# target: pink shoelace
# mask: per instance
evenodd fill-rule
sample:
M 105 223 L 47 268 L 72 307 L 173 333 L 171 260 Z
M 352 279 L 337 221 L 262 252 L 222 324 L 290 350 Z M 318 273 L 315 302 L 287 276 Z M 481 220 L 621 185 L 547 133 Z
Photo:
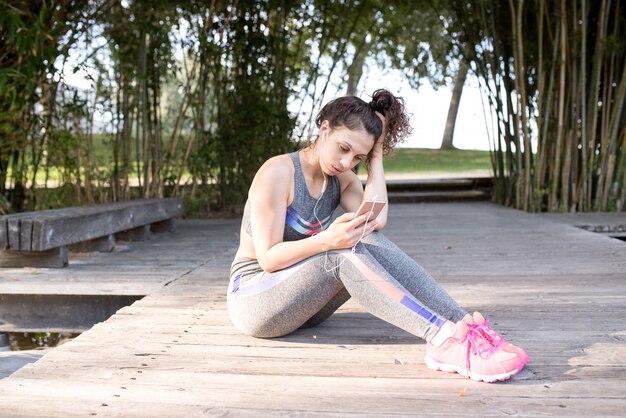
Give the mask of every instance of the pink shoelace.
M 470 354 L 479 355 L 485 353 L 490 356 L 503 344 L 505 343 L 504 339 L 495 332 L 492 328 L 488 326 L 488 320 L 486 320 L 479 324 L 468 324 L 468 332 L 460 343 L 464 343 L 467 342 L 466 366 L 468 371 L 470 370 Z
M 475 324 L 477 329 L 482 335 L 482 336 L 497 348 L 498 347 L 505 343 L 505 340 L 495 331 L 488 325 L 489 321 L 485 319 L 481 324 Z

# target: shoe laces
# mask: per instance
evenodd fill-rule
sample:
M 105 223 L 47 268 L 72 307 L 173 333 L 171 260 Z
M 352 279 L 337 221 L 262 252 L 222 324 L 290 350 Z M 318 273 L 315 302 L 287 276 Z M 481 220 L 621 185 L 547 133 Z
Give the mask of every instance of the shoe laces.
M 494 330 L 488 325 L 489 321 L 485 319 L 483 323 L 477 324 L 473 324 L 476 326 L 476 330 L 481 333 L 484 339 L 488 341 L 497 348 L 498 347 L 505 343 L 505 340 Z
M 464 338 L 459 342 L 462 344 L 466 344 L 467 348 L 466 361 L 466 365 L 468 372 L 470 369 L 470 360 L 471 354 L 478 355 L 486 354 L 489 357 L 505 342 L 492 328 L 487 325 L 488 321 L 486 320 L 481 323 L 467 324 L 468 330 Z

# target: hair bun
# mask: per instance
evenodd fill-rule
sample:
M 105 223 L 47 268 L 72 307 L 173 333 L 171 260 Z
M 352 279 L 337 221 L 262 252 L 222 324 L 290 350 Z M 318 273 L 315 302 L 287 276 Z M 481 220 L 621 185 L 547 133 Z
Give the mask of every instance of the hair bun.
M 370 103 L 370 107 L 374 110 L 384 114 L 386 110 L 390 109 L 393 105 L 394 100 L 396 99 L 392 94 L 392 93 L 385 89 L 379 89 L 374 92 L 372 97 L 372 101 Z
M 404 98 L 394 96 L 388 89 L 378 89 L 373 93 L 371 102 L 369 104 L 372 109 L 379 112 L 385 117 L 387 124 L 387 130 L 383 145 L 383 151 L 387 153 L 412 133 L 412 129 L 409 122 L 409 116 L 406 111 Z

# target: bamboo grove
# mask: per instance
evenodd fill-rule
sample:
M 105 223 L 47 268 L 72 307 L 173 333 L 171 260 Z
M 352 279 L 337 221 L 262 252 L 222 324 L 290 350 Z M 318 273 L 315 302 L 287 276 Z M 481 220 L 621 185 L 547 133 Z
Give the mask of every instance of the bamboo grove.
M 590 1 L 510 0 L 501 1 L 459 2 L 456 15 L 462 44 L 471 46 L 473 67 L 481 82 L 494 118 L 495 134 L 492 142 L 496 200 L 529 211 L 567 211 L 624 210 L 626 199 L 626 119 L 624 108 L 626 97 L 626 8 L 623 2 L 608 0 Z
M 104 0 L 0 1 L 0 212 L 165 195 L 185 196 L 188 204 L 220 210 L 239 210 L 252 177 L 262 162 L 272 155 L 291 150 L 315 132 L 311 117 L 332 88 L 356 94 L 365 60 L 401 70 L 415 89 L 425 80 L 437 85 L 451 84 L 459 62 L 470 63 L 470 71 L 479 79 L 488 110 L 486 120 L 493 125 L 492 150 L 496 201 L 529 211 L 623 210 L 626 199 L 626 83 L 625 6 L 618 0 L 460 0 L 407 2 L 390 0 L 270 0 L 149 2 Z M 81 90 L 64 82 L 68 70 L 88 72 L 92 87 Z M 103 114 L 106 126 L 97 126 Z

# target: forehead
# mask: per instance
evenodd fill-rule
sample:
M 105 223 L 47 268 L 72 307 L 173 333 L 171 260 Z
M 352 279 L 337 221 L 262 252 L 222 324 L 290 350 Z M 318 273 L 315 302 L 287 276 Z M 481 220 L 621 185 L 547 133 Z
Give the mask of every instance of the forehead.
M 345 143 L 351 147 L 356 154 L 368 154 L 371 150 L 374 144 L 374 137 L 363 129 L 351 130 L 345 127 L 339 127 L 334 130 L 336 134 L 335 136 L 338 141 Z

